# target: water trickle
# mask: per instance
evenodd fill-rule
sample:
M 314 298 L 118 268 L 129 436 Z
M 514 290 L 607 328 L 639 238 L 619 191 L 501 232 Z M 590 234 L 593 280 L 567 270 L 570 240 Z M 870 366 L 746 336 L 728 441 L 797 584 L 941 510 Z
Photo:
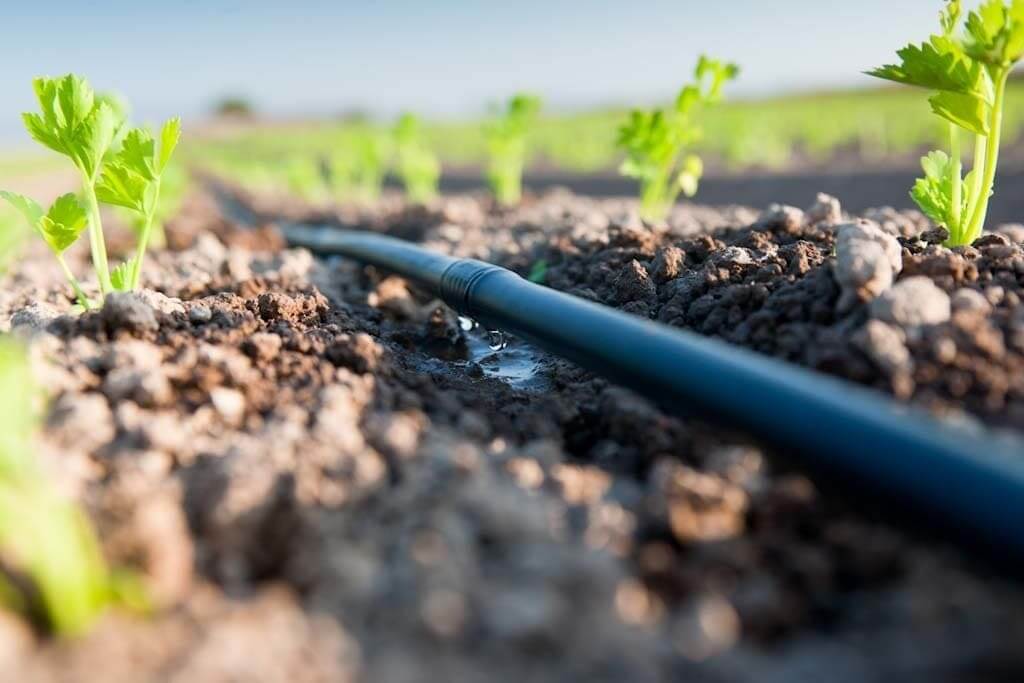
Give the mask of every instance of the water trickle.
M 487 334 L 489 346 L 492 351 L 499 351 L 505 349 L 508 344 L 505 334 L 500 330 L 488 330 Z
M 465 316 L 458 316 L 458 323 L 461 329 L 465 332 L 471 331 L 477 327 L 478 323 L 470 318 Z

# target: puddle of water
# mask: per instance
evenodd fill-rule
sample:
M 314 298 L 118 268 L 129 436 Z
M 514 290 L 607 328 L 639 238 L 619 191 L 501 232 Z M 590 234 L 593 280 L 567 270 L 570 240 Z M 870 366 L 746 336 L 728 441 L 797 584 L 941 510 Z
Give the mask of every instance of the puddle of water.
M 465 334 L 469 353 L 469 360 L 457 364 L 465 367 L 474 362 L 481 367 L 486 377 L 498 379 L 518 389 L 533 389 L 540 390 L 546 388 L 546 381 L 540 374 L 543 357 L 542 352 L 525 343 L 510 337 L 499 331 L 485 331 L 478 327 Z
M 428 355 L 416 363 L 423 371 L 442 374 L 467 374 L 474 365 L 480 368 L 484 377 L 499 380 L 518 390 L 542 392 L 549 388 L 548 380 L 542 372 L 547 355 L 533 346 L 500 332 L 501 348 L 496 350 L 493 345 L 495 340 L 494 331 L 488 331 L 467 318 L 469 330 L 463 327 L 468 351 L 467 360 L 448 361 Z

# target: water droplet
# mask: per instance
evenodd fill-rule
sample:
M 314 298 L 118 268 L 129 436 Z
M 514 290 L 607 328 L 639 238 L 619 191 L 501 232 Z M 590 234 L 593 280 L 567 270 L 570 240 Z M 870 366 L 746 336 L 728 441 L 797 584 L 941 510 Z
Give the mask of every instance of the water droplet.
M 470 318 L 465 316 L 458 316 L 458 323 L 460 327 L 463 331 L 468 332 L 472 330 L 479 325 L 476 322 Z
M 507 340 L 503 332 L 499 330 L 490 330 L 487 332 L 488 338 L 488 345 L 492 351 L 497 351 L 505 349 L 507 346 Z

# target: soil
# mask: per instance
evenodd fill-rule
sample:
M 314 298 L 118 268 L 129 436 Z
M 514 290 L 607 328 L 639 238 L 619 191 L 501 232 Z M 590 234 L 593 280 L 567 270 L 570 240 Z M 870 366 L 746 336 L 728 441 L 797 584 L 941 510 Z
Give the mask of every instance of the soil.
M 866 500 L 836 495 L 787 465 L 788 458 L 728 429 L 664 414 L 640 397 L 511 339 L 509 349 L 492 351 L 449 310 L 401 279 L 343 259 L 318 261 L 306 252 L 283 250 L 274 221 L 303 221 L 384 231 L 450 253 L 492 260 L 527 275 L 543 261 L 547 285 L 861 383 L 978 429 L 1024 430 L 1024 230 L 1012 227 L 952 251 L 918 214 L 884 209 L 867 213 L 901 240 L 905 279 L 923 275 L 951 297 L 949 319 L 924 325 L 880 327 L 868 301 L 844 301 L 833 273 L 836 216 L 684 205 L 660 228 L 638 222 L 633 202 L 551 192 L 506 211 L 475 195 L 452 196 L 429 208 L 411 208 L 390 197 L 371 209 L 302 206 L 213 186 L 192 196 L 168 231 L 173 250 L 148 261 L 143 295 L 113 297 L 100 312 L 73 317 L 59 273 L 40 249 L 18 263 L 0 288 L 0 320 L 30 341 L 34 364 L 53 398 L 40 449 L 58 484 L 89 509 L 111 562 L 141 572 L 159 609 L 150 617 L 112 613 L 82 641 L 54 641 L 11 617 L 0 619 L 0 671 L 17 681 L 662 681 L 1016 681 L 1024 677 L 1024 590 L 957 548 L 903 531 Z M 507 358 L 528 358 L 534 376 L 510 382 L 501 369 Z

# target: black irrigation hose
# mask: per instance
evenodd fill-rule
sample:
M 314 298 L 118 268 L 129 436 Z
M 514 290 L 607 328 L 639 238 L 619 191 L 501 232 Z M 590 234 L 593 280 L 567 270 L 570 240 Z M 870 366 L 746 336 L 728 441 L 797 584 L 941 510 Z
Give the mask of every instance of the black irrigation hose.
M 952 429 L 880 394 L 749 351 L 643 319 L 528 282 L 511 271 L 484 262 L 447 257 L 394 238 L 369 233 L 287 225 L 283 230 L 288 243 L 325 255 L 344 255 L 401 275 L 435 292 L 455 310 L 488 326 L 513 333 L 650 398 L 672 411 L 698 415 L 744 431 L 797 456 L 809 469 L 850 483 L 867 510 L 881 497 L 897 503 L 941 533 L 955 532 L 959 539 L 983 546 L 998 559 L 1024 561 L 1024 453 L 1018 444 Z

